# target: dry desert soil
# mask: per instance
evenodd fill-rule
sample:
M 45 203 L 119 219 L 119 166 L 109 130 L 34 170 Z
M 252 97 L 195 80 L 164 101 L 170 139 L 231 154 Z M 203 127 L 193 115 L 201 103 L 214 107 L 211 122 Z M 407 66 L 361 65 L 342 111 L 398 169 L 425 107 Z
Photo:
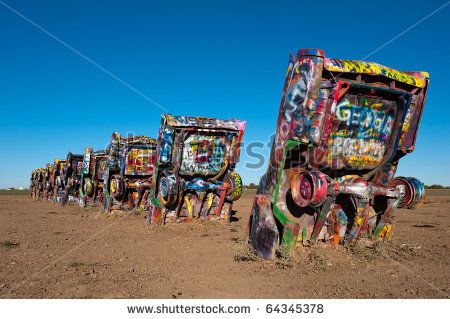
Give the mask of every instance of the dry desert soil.
M 0 195 L 0 297 L 5 298 L 448 298 L 450 269 L 449 251 L 450 225 L 450 190 L 436 190 L 427 192 L 427 203 L 421 208 L 414 210 L 400 209 L 395 220 L 395 234 L 392 241 L 367 248 L 356 245 L 350 249 L 321 247 L 297 249 L 292 257 L 285 256 L 273 261 L 254 260 L 246 248 L 246 228 L 252 201 L 252 194 L 248 194 L 235 203 L 236 219 L 230 223 L 223 221 L 199 222 L 145 227 L 145 215 L 119 212 L 106 216 L 94 208 L 82 209 L 74 206 L 64 207 L 47 202 L 33 200 L 24 195 Z

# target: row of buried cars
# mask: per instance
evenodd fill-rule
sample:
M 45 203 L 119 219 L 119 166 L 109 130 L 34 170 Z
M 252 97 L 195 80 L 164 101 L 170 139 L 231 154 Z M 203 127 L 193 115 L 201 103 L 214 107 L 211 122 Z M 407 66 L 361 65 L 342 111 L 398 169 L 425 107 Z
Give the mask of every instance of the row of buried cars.
M 403 72 L 373 62 L 328 58 L 321 49 L 301 49 L 296 56 L 290 55 L 276 126 L 276 130 L 266 171 L 260 180 L 251 211 L 248 230 L 249 242 L 262 258 L 273 258 L 277 249 L 283 246 L 292 249 L 298 245 L 313 245 L 321 241 L 332 245 L 349 244 L 358 239 L 390 238 L 398 208 L 417 208 L 424 202 L 424 185 L 414 177 L 395 177 L 400 159 L 414 150 L 420 120 L 423 112 L 429 81 L 429 73 L 412 71 Z M 148 210 L 148 220 L 152 222 L 175 220 L 191 220 L 197 217 L 230 217 L 232 203 L 240 197 L 243 183 L 234 169 L 239 159 L 239 148 L 246 122 L 235 120 L 228 121 L 193 117 L 178 117 L 164 115 L 157 141 L 142 137 L 122 138 L 115 133 L 106 152 L 87 150 L 84 155 L 69 154 L 66 161 L 56 161 L 51 165 L 33 172 L 32 193 L 34 197 L 51 198 L 64 204 L 72 198 L 82 205 L 99 203 L 106 211 L 115 207 L 130 208 L 138 207 Z
M 118 133 L 113 133 L 106 150 L 95 151 L 90 147 L 86 147 L 83 154 L 68 153 L 65 160 L 56 159 L 53 163 L 37 169 L 32 172 L 30 187 L 32 197 L 46 199 L 62 205 L 72 202 L 82 206 L 99 206 L 106 212 L 116 209 L 128 210 L 137 209 L 149 211 L 148 218 L 151 223 L 171 221 L 187 221 L 197 218 L 211 219 L 220 218 L 231 219 L 232 202 L 240 198 L 242 191 L 242 179 L 234 169 L 239 159 L 240 146 L 246 122 L 237 120 L 224 120 L 200 117 L 174 116 L 166 113 L 162 118 L 158 140 L 145 136 L 131 136 L 123 137 Z

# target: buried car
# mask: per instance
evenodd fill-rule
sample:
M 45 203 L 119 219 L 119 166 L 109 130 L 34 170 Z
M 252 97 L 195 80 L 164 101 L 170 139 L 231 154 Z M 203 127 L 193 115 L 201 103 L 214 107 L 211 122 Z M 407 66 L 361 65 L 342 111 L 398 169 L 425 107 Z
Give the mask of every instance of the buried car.
M 107 156 L 106 165 L 103 176 L 103 208 L 106 212 L 112 209 L 132 209 L 136 207 L 145 210 L 147 206 L 147 200 L 154 170 L 156 155 L 156 140 L 152 138 L 144 136 L 137 136 L 121 137 L 119 133 L 113 133 L 111 140 L 106 152 Z
M 80 206 L 92 205 L 90 206 L 101 205 L 103 198 L 103 176 L 106 166 L 107 156 L 105 150 L 93 151 L 91 147 L 86 147 L 84 153 L 82 168 L 80 179 L 79 202 Z
M 296 245 L 310 245 L 322 241 L 335 245 L 348 244 L 361 237 L 378 238 L 387 238 L 391 236 L 393 218 L 398 208 L 413 208 L 421 205 L 424 198 L 424 188 L 422 182 L 410 177 L 394 177 L 400 159 L 413 151 L 429 82 L 429 75 L 425 72 L 403 72 L 374 63 L 361 61 L 326 58 L 323 50 L 311 49 L 301 49 L 296 57 L 292 56 L 289 63 L 278 117 L 276 133 L 271 151 L 268 169 L 260 181 L 253 205 L 249 226 L 249 241 L 259 256 L 272 259 L 279 245 L 292 249 Z
M 53 164 L 47 163 L 44 171 L 43 180 L 43 199 L 47 200 L 51 200 L 53 196 L 52 175 L 53 177 L 54 166 Z
M 75 154 L 68 152 L 66 162 L 61 174 L 61 179 L 62 183 L 59 189 L 56 200 L 62 204 L 60 205 L 64 205 L 70 202 L 77 202 L 78 200 L 80 184 L 82 167 L 83 163 L 83 155 L 79 154 Z
M 31 196 L 33 199 L 37 199 L 43 195 L 44 185 L 44 177 L 45 169 L 43 168 L 37 168 L 32 172 L 32 176 L 30 182 L 30 192 Z
M 35 196 L 36 192 L 38 183 L 37 182 L 38 170 L 40 169 L 34 169 L 31 174 L 30 181 L 30 196 L 31 198 L 35 198 L 36 194 Z
M 171 221 L 189 221 L 195 218 L 201 217 L 209 219 L 214 218 L 230 218 L 233 201 L 238 200 L 242 192 L 242 182 L 240 177 L 234 170 L 239 160 L 240 145 L 245 128 L 246 121 L 232 120 L 224 120 L 200 117 L 174 116 L 167 114 L 162 116 L 158 140 L 157 166 L 154 175 L 154 181 L 149 207 L 148 221 L 152 223 Z
M 62 175 L 67 161 L 63 160 L 55 159 L 53 165 L 53 169 L 52 173 L 50 177 L 50 182 L 52 190 L 52 201 L 56 203 L 58 199 L 58 195 L 62 189 L 63 184 Z
M 36 195 L 35 197 L 36 199 L 43 198 L 44 194 L 45 186 L 46 182 L 45 178 L 46 172 L 46 168 L 39 168 L 37 174 L 37 184 Z

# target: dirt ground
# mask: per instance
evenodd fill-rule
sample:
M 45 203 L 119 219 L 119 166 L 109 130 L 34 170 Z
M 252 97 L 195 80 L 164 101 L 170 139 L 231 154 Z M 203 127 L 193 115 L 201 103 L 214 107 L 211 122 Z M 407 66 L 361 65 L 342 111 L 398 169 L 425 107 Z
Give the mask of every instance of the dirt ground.
M 449 298 L 450 261 L 449 257 L 450 191 L 429 191 L 426 206 L 416 210 L 400 210 L 397 215 L 394 238 L 391 242 L 363 250 L 358 244 L 350 250 L 319 247 L 298 249 L 292 258 L 286 256 L 274 261 L 250 260 L 252 256 L 245 249 L 246 228 L 252 201 L 251 195 L 241 198 L 235 205 L 237 220 L 232 222 L 200 222 L 145 228 L 145 215 L 120 213 L 106 216 L 94 208 L 63 207 L 47 202 L 31 200 L 28 196 L 0 195 L 0 297 L 5 298 Z

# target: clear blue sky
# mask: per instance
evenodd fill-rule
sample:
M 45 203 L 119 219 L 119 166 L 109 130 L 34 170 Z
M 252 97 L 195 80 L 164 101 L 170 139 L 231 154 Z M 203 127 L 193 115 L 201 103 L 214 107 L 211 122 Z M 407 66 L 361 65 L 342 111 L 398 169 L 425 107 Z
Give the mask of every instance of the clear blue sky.
M 2 0 L 141 92 L 165 107 L 173 114 L 247 119 L 248 123 L 244 139 L 246 143 L 257 140 L 267 142 L 274 130 L 289 53 L 303 47 L 323 48 L 328 57 L 361 59 L 445 3 L 447 1 L 320 1 L 226 1 L 214 3 L 210 1 L 154 1 L 30 1 Z M 157 136 L 161 111 L 157 107 L 5 7 L 0 3 L 0 140 L 1 144 L 0 169 L 0 187 L 27 186 L 31 170 L 57 158 L 64 158 L 68 150 L 81 153 L 86 144 L 95 148 L 105 148 L 112 131 Z M 450 158 L 449 53 L 450 5 L 382 48 L 368 59 L 403 70 L 425 70 L 431 73 L 431 83 L 415 151 L 400 162 L 399 174 L 418 177 L 428 184 L 437 183 L 450 185 Z M 244 167 L 245 162 L 256 162 L 243 153 L 239 169 L 245 183 L 258 182 L 266 167 L 251 170 Z M 263 155 L 270 153 L 266 146 Z

